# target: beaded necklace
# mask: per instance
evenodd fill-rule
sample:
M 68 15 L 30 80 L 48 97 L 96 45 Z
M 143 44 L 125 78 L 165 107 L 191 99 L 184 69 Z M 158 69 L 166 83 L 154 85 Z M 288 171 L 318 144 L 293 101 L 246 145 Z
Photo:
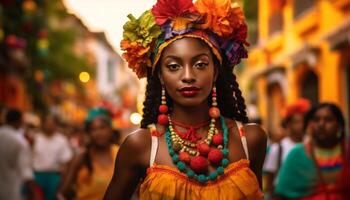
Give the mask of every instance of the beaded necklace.
M 219 177 L 217 176 L 224 174 L 224 168 L 228 167 L 229 161 L 227 158 L 229 153 L 228 148 L 228 130 L 224 118 L 220 115 L 220 120 L 223 131 L 223 144 L 221 148 L 213 149 L 209 149 L 208 158 L 211 154 L 216 155 L 220 154 L 222 158 L 214 160 L 209 161 L 217 166 L 215 171 L 210 173 L 207 175 L 208 166 L 209 164 L 207 159 L 202 156 L 200 150 L 194 153 L 189 150 L 187 144 L 185 146 L 185 141 L 183 140 L 175 134 L 170 119 L 169 122 L 169 126 L 165 134 L 165 137 L 169 153 L 172 158 L 173 162 L 181 172 L 186 174 L 189 179 L 195 180 L 203 184 L 209 181 L 209 180 L 214 181 Z M 212 119 L 206 140 L 205 139 L 205 144 L 210 145 L 212 140 L 215 128 L 215 119 Z M 202 168 L 200 169 L 195 167 L 198 162 L 206 162 L 206 168 Z M 183 156 L 186 152 L 191 152 L 189 153 L 195 157 L 191 157 L 193 158 Z M 192 142 L 188 146 L 195 147 Z M 187 162 L 190 166 L 186 165 Z

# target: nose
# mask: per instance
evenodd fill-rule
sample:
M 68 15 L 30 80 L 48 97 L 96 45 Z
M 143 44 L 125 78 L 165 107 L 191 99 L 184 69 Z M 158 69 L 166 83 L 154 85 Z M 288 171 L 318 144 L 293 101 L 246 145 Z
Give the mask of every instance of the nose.
M 192 67 L 188 66 L 186 66 L 185 65 L 184 70 L 182 77 L 182 82 L 187 83 L 191 83 L 195 82 L 195 77 Z
M 325 120 L 324 119 L 321 119 L 317 120 L 315 124 L 316 124 L 316 125 L 319 129 L 323 129 L 325 125 Z

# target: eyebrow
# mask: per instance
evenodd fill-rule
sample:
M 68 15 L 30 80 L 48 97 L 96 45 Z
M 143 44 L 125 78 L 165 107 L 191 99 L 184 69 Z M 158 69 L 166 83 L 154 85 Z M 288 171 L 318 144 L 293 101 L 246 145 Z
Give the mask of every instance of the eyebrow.
M 195 60 L 202 56 L 207 56 L 209 58 L 211 57 L 207 54 L 209 53 L 201 53 L 197 55 L 196 55 L 191 58 L 191 61 Z M 170 58 L 177 60 L 181 60 L 181 57 L 173 55 L 169 55 L 165 57 L 164 60 Z

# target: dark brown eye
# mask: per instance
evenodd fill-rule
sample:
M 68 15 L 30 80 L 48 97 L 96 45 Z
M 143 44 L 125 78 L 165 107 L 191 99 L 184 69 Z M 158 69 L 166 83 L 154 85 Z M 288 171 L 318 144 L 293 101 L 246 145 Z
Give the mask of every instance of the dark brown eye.
M 210 64 L 206 62 L 199 62 L 195 64 L 195 67 L 201 69 L 202 69 L 208 66 Z
M 175 71 L 179 69 L 181 67 L 177 64 L 168 64 L 166 67 L 171 71 Z

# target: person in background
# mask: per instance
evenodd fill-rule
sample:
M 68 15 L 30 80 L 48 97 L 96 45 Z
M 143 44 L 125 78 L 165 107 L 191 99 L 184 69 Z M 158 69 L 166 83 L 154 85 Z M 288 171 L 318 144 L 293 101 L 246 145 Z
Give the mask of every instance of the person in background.
M 86 149 L 74 158 L 69 168 L 65 174 L 57 196 L 58 199 L 66 199 L 73 198 L 79 200 L 93 200 L 102 199 L 103 196 L 112 177 L 114 169 L 114 162 L 117 153 L 118 147 L 113 140 L 113 131 L 111 125 L 111 120 L 109 112 L 105 109 L 101 108 L 94 108 L 89 111 L 88 116 L 85 122 L 86 132 L 88 134 L 90 141 Z
M 33 178 L 33 172 L 31 160 L 30 147 L 23 135 L 19 131 L 22 125 L 22 112 L 16 109 L 9 108 L 4 116 L 4 124 L 0 128 L 0 199 L 18 200 L 22 198 L 21 191 L 21 187 L 24 186 L 28 189 L 28 193 L 26 197 L 32 199 L 39 199 L 35 192 L 35 184 Z
M 42 131 L 35 134 L 34 138 L 33 151 L 33 164 L 35 172 L 35 180 L 39 185 L 44 195 L 45 200 L 53 200 L 57 191 L 61 177 L 62 172 L 72 157 L 72 151 L 68 141 L 66 137 L 57 131 L 58 119 L 55 115 L 50 114 L 43 118 L 42 123 Z
M 300 99 L 293 104 L 287 106 L 285 112 L 283 120 L 281 125 L 286 133 L 286 137 L 285 137 L 279 142 L 271 145 L 265 161 L 263 171 L 264 169 L 266 180 L 266 184 L 265 188 L 267 195 L 265 196 L 273 198 L 274 188 L 275 182 L 275 178 L 286 157 L 291 149 L 298 143 L 300 143 L 303 141 L 304 131 L 304 116 L 306 112 L 310 109 L 310 104 L 308 100 Z
M 310 130 L 311 138 L 302 144 L 298 144 L 290 152 L 281 168 L 277 178 L 276 193 L 279 199 L 325 200 L 346 200 L 350 199 L 350 175 L 349 138 L 346 138 L 345 129 L 345 121 L 341 111 L 335 104 L 329 103 L 322 103 L 316 107 L 312 112 L 312 120 L 310 120 L 308 125 Z

